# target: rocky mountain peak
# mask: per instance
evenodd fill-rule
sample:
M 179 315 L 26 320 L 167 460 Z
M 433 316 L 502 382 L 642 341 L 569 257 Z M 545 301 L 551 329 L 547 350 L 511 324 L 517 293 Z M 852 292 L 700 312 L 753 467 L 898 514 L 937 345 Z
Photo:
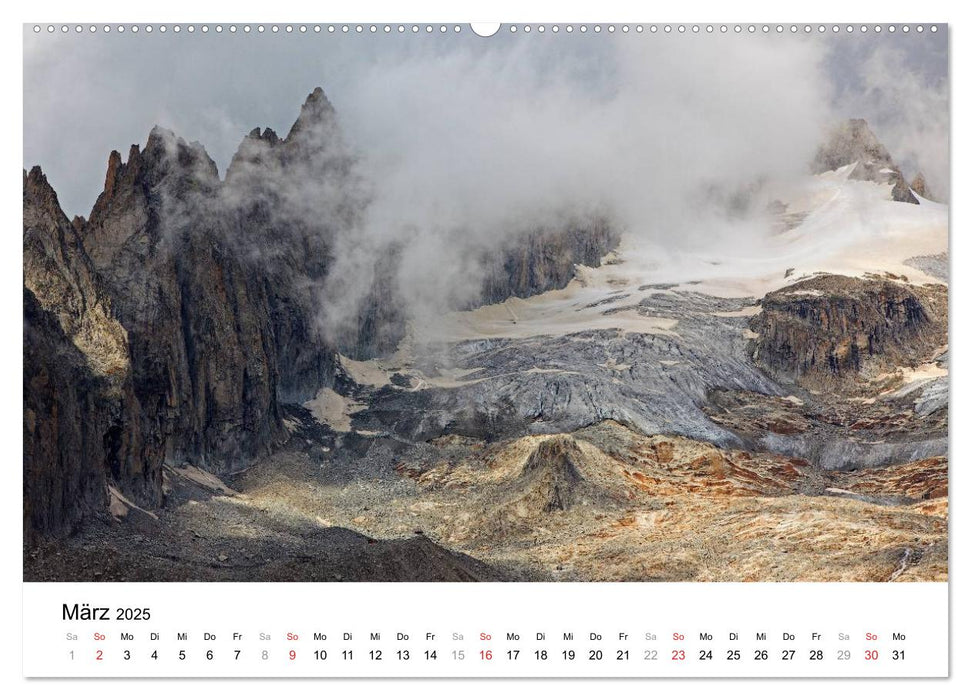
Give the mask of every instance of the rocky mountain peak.
M 334 108 L 322 89 L 318 86 L 308 96 L 303 105 L 299 116 L 291 128 L 286 138 L 287 141 L 291 141 L 303 132 L 317 128 L 321 125 L 332 123 L 336 116 Z
M 264 163 L 268 154 L 280 144 L 281 140 L 274 130 L 268 127 L 261 131 L 260 127 L 256 127 L 245 136 L 236 151 L 227 169 L 226 180 L 231 182 L 238 177 L 240 173 L 246 170 L 245 165 L 251 165 L 260 166 Z
M 29 172 L 24 169 L 24 194 L 25 200 L 28 196 L 40 201 L 49 199 L 57 206 L 57 196 L 39 165 L 34 165 Z
M 142 154 L 151 169 L 160 169 L 165 174 L 177 172 L 190 178 L 200 184 L 218 182 L 218 168 L 203 146 L 197 142 L 187 142 L 170 130 L 156 125 L 151 131 Z
M 24 171 L 23 201 L 25 213 L 25 237 L 27 233 L 27 221 L 34 221 L 34 216 L 48 223 L 40 227 L 35 232 L 46 230 L 50 232 L 58 229 L 62 223 L 67 224 L 67 220 L 61 209 L 57 195 L 40 166 L 34 165 L 29 172 Z M 60 239 L 73 245 L 77 245 L 77 236 L 65 236 L 61 235 Z
M 239 184 L 245 180 L 247 186 L 263 189 L 268 185 L 266 165 L 285 173 L 296 173 L 288 167 L 298 162 L 303 169 L 292 176 L 297 179 L 306 179 L 311 173 L 315 176 L 327 173 L 347 173 L 353 159 L 343 140 L 335 109 L 319 86 L 306 98 L 299 115 L 285 138 L 281 139 L 275 131 L 269 128 L 255 128 L 244 137 L 232 159 L 227 171 L 226 180 Z
M 104 191 L 109 197 L 114 193 L 117 183 L 119 172 L 123 166 L 120 153 L 116 150 L 112 150 L 109 156 L 108 164 L 105 178 Z
M 870 128 L 865 119 L 849 119 L 837 125 L 830 131 L 827 142 L 822 145 L 817 153 L 814 163 L 817 172 L 836 169 L 854 162 L 859 162 L 865 167 L 893 167 L 892 157 Z
M 281 140 L 273 129 L 269 127 L 262 129 L 256 127 L 247 135 L 246 139 L 265 142 L 271 146 L 275 146 Z
M 865 119 L 849 119 L 831 129 L 826 141 L 820 146 L 812 163 L 812 171 L 816 174 L 834 170 L 848 165 L 856 164 L 850 175 L 852 179 L 863 180 L 892 185 L 891 198 L 896 201 L 918 204 L 899 168 L 894 162 L 889 152 L 872 131 Z
M 136 143 L 130 146 L 127 160 L 123 161 L 119 151 L 113 150 L 109 156 L 106 171 L 104 189 L 93 209 L 89 219 L 94 220 L 100 218 L 110 204 L 123 193 L 157 185 L 168 175 L 176 174 L 197 182 L 211 184 L 219 179 L 216 165 L 200 144 L 186 142 L 170 130 L 156 125 L 150 132 L 143 150 Z
M 112 150 L 109 156 L 105 174 L 104 189 L 96 202 L 89 218 L 94 218 L 97 212 L 102 211 L 115 199 L 122 190 L 131 188 L 131 183 L 138 176 L 140 151 L 137 144 L 133 144 L 130 148 L 127 161 L 123 161 L 120 153 L 116 150 Z

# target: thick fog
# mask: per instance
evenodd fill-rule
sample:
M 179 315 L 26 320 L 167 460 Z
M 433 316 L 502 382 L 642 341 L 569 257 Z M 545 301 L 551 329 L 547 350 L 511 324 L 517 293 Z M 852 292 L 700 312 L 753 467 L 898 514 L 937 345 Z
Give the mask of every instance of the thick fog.
M 370 257 L 367 246 L 403 239 L 402 289 L 416 308 L 435 307 L 436 299 L 476 289 L 475 259 L 468 251 L 566 217 L 604 211 L 630 240 L 696 247 L 710 245 L 726 233 L 727 217 L 716 203 L 764 179 L 780 179 L 803 174 L 831 116 L 820 48 L 811 42 L 727 37 L 598 38 L 578 40 L 534 36 L 500 43 L 462 42 L 447 52 L 426 49 L 412 52 L 403 62 L 398 56 L 379 56 L 361 71 L 358 85 L 338 107 L 365 158 L 362 165 L 375 185 L 364 238 L 347 239 L 350 249 L 337 260 Z M 349 283 L 360 265 L 348 265 Z

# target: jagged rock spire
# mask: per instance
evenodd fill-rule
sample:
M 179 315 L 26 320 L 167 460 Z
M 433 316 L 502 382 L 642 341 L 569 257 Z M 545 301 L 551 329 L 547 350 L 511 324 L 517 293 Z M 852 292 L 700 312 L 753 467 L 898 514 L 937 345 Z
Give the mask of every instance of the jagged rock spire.
M 291 128 L 286 138 L 288 142 L 292 141 L 303 132 L 317 127 L 322 124 L 331 122 L 335 116 L 335 110 L 321 87 L 316 87 L 307 97 L 301 109 L 301 113 Z
M 260 180 L 259 167 L 273 161 L 282 166 L 291 161 L 314 162 L 323 169 L 342 164 L 349 156 L 343 143 L 335 110 L 322 89 L 318 86 L 307 97 L 296 120 L 285 138 L 281 139 L 275 131 L 268 127 L 263 129 L 255 128 L 244 137 L 232 159 L 227 170 L 227 181 L 239 182 L 238 178 L 246 172 Z M 254 170 L 244 166 L 248 165 L 259 166 Z

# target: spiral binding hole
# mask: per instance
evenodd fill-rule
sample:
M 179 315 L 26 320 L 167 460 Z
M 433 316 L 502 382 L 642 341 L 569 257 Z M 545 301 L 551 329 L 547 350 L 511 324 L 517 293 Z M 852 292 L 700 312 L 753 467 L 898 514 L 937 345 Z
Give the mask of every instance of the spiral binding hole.
M 646 33 L 657 34 L 662 29 L 665 34 L 672 34 L 676 28 L 678 34 L 722 33 L 749 34 L 791 33 L 820 34 L 884 33 L 937 34 L 941 28 L 935 24 L 841 25 L 771 25 L 767 24 L 703 25 L 647 25 L 581 24 L 547 25 L 511 24 L 504 27 L 510 33 L 546 33 L 548 28 L 551 33 L 585 34 Z M 195 34 L 197 29 L 203 34 L 240 33 L 249 34 L 253 31 L 251 25 L 163 25 L 102 25 L 34 24 L 30 27 L 34 34 L 49 33 L 75 34 L 144 33 L 182 33 L 183 29 L 190 34 Z M 402 25 L 364 25 L 325 25 L 327 34 L 341 33 L 402 34 L 409 31 L 413 34 L 462 33 L 462 25 Z M 268 26 L 271 33 L 306 34 L 311 31 L 317 35 L 323 31 L 322 25 L 255 25 L 256 33 L 265 33 Z

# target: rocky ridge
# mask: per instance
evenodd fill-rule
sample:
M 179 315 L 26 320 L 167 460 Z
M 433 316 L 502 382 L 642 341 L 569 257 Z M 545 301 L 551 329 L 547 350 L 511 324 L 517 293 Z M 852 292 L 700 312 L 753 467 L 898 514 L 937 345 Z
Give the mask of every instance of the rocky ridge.
M 127 332 L 113 315 L 112 303 L 82 245 L 77 232 L 61 211 L 55 193 L 38 167 L 24 174 L 24 524 L 28 539 L 38 532 L 71 533 L 85 514 L 107 507 L 106 483 L 117 485 L 143 504 L 157 505 L 160 493 L 160 474 L 150 466 L 160 458 L 161 448 L 143 431 L 141 407 L 136 393 Z
M 25 526 L 29 532 L 54 533 L 74 529 L 84 516 L 103 517 L 109 483 L 139 504 L 151 506 L 161 503 L 161 466 L 188 463 L 222 475 L 245 467 L 288 440 L 281 405 L 308 401 L 323 387 L 343 387 L 348 382 L 336 360 L 338 351 L 364 359 L 393 349 L 403 333 L 406 312 L 397 296 L 394 250 L 379 252 L 374 262 L 372 292 L 344 327 L 325 331 L 319 321 L 337 236 L 353 231 L 368 203 L 367 188 L 355 171 L 355 156 L 343 141 L 334 108 L 319 87 L 308 96 L 299 116 L 284 139 L 269 129 L 251 131 L 243 140 L 223 180 L 203 147 L 156 126 L 143 147 L 132 146 L 125 161 L 117 150 L 109 155 L 103 190 L 89 216 L 68 221 L 39 168 L 24 176 L 25 368 Z M 551 270 L 509 286 L 508 293 L 530 293 L 566 283 L 576 256 L 591 264 L 613 239 L 602 227 L 586 246 L 582 229 L 572 229 L 558 240 L 552 231 L 540 246 L 530 237 L 520 255 L 514 245 L 501 254 L 515 257 L 525 269 L 543 270 L 548 259 Z M 54 379 L 73 388 L 57 394 Z

